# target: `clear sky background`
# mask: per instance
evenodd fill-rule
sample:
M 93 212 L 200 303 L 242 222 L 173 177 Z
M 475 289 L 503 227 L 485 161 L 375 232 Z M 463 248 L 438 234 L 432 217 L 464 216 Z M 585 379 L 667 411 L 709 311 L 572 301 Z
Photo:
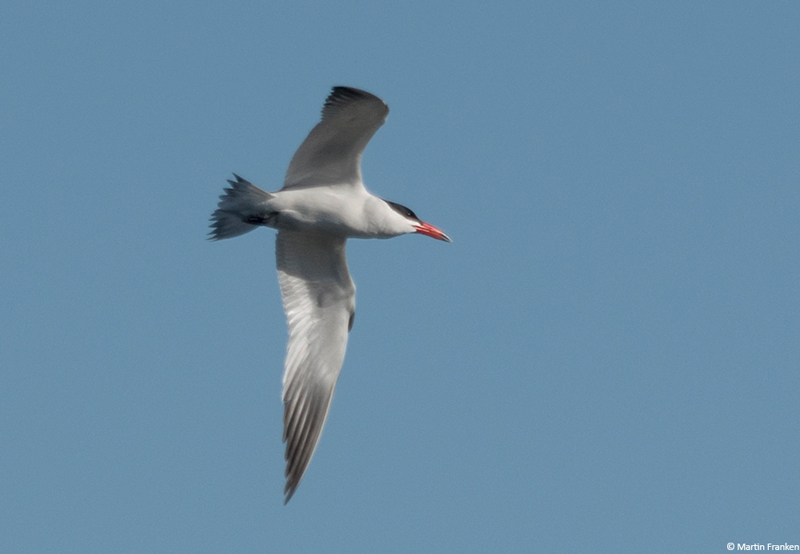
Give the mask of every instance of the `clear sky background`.
M 49 3 L 6 1 L 0 5 L 0 547 L 2 553 L 411 552 L 727 552 L 727 542 L 800 543 L 800 8 L 798 2 L 450 2 Z M 304 482 L 284 508 L 280 389 L 286 334 L 274 264 L 274 231 L 262 230 L 220 244 L 207 242 L 208 219 L 232 171 L 271 191 L 280 188 L 290 157 L 314 124 L 331 85 L 363 87 L 391 105 L 390 117 L 366 150 L 363 167 L 366 185 L 378 195 L 406 205 L 454 238 L 451 245 L 419 236 L 349 243 L 350 268 L 358 288 L 358 314 L 325 433 Z

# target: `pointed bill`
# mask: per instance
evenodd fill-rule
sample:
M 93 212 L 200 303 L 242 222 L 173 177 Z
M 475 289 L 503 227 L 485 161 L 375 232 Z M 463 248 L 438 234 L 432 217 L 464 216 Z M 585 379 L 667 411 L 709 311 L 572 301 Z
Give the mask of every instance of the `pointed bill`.
M 452 242 L 452 240 L 443 232 L 437 228 L 430 224 L 424 222 L 420 222 L 416 227 L 416 232 L 433 238 L 439 240 L 447 242 Z

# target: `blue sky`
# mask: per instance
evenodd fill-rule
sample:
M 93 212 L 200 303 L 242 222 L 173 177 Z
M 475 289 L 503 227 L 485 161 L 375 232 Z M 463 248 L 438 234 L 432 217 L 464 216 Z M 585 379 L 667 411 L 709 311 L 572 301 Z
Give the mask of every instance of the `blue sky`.
M 9 1 L 0 5 L 0 260 L 0 549 L 4 552 L 628 552 L 724 552 L 728 542 L 800 544 L 800 406 L 800 34 L 800 6 L 792 2 L 551 3 L 501 2 L 88 3 L 51 4 Z M 221 243 L 206 242 L 208 218 L 233 171 L 270 191 L 280 188 L 289 158 L 313 125 L 331 85 L 359 86 L 385 99 L 392 111 L 363 157 L 364 182 L 378 195 L 406 205 L 454 238 L 451 245 L 416 236 L 348 244 L 350 268 L 358 288 L 358 315 L 326 430 L 304 481 L 287 507 L 283 506 L 280 382 L 286 338 L 269 229 Z

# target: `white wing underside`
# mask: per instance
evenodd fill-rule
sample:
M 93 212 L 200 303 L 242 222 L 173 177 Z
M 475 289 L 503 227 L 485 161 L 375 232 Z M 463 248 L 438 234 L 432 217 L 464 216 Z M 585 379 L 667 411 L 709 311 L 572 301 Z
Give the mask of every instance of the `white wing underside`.
M 322 111 L 322 119 L 312 130 L 292 158 L 286 174 L 283 190 L 302 187 L 339 185 L 362 186 L 360 166 L 361 157 L 368 142 L 385 121 L 389 108 L 380 98 L 361 90 L 344 87 L 334 87 L 333 91 L 327 99 Z
M 279 282 L 288 325 L 289 335 L 283 380 L 284 424 L 283 440 L 286 444 L 286 469 L 285 502 L 289 501 L 300 482 L 314 453 L 325 423 L 344 358 L 349 330 L 352 326 L 355 307 L 355 287 L 348 270 L 345 253 L 346 237 L 325 234 L 300 233 L 279 230 L 276 241 L 276 253 Z

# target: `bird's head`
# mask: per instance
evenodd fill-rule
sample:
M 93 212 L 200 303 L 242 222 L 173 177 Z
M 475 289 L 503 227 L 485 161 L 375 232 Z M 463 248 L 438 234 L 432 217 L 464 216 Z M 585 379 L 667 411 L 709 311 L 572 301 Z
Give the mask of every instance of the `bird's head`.
M 404 227 L 402 233 L 417 233 L 426 235 L 435 239 L 447 242 L 453 241 L 442 231 L 430 224 L 420 220 L 413 211 L 406 207 L 397 203 L 386 200 L 384 201 L 394 213 L 392 218 L 397 225 Z M 397 218 L 398 214 L 402 218 Z

